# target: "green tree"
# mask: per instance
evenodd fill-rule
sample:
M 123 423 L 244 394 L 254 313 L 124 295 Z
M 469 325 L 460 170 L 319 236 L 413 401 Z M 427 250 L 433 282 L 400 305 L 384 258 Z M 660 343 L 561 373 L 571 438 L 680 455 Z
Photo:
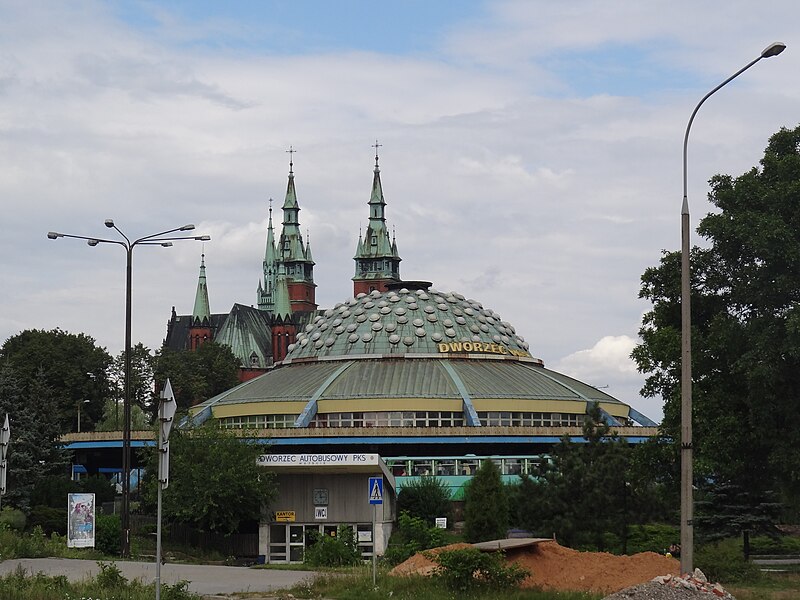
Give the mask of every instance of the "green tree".
M 162 510 L 166 519 L 191 525 L 203 531 L 227 534 L 237 531 L 240 523 L 259 519 L 276 496 L 277 490 L 273 474 L 258 466 L 255 459 L 265 451 L 265 447 L 251 441 L 239 438 L 230 430 L 223 429 L 213 423 L 193 429 L 172 429 L 169 440 L 170 448 L 169 485 L 162 495 Z M 157 469 L 156 454 L 153 450 L 149 457 L 145 487 L 145 499 L 151 508 L 155 506 L 157 494 L 156 479 Z
M 81 429 L 91 430 L 101 414 L 103 400 L 111 395 L 107 373 L 112 358 L 104 348 L 97 346 L 94 339 L 84 334 L 73 334 L 57 329 L 49 331 L 39 330 L 26 330 L 7 339 L 0 349 L 0 362 L 10 365 L 23 386 L 37 378 L 43 378 L 43 382 L 51 389 L 57 391 L 45 409 L 57 419 L 61 432 L 76 431 L 77 411 L 81 407 Z
M 154 368 L 156 383 L 161 386 L 169 377 L 179 410 L 188 408 L 233 387 L 239 383 L 238 379 L 239 361 L 228 346 L 207 341 L 195 351 L 173 351 L 163 347 L 156 356 Z
M 406 512 L 413 517 L 418 517 L 430 526 L 434 525 L 436 517 L 446 517 L 450 520 L 452 509 L 449 487 L 440 479 L 434 476 L 424 476 L 402 487 L 397 499 L 397 512 Z
M 482 461 L 474 476 L 465 489 L 465 505 L 464 509 L 465 523 L 465 538 L 471 542 L 477 542 L 505 538 L 508 521 L 508 506 L 506 492 L 499 469 L 495 463 L 487 459 Z
M 544 536 L 554 535 L 565 545 L 605 550 L 626 550 L 629 525 L 665 517 L 666 505 L 660 499 L 661 493 L 660 484 L 655 475 L 633 458 L 639 448 L 632 448 L 617 437 L 603 419 L 599 407 L 595 404 L 589 408 L 583 427 L 584 443 L 575 443 L 566 437 L 554 449 L 549 463 L 545 464 L 538 478 L 525 476 L 513 492 L 517 500 L 515 513 L 519 526 Z
M 43 370 L 23 382 L 8 363 L 0 366 L 0 415 L 3 420 L 8 413 L 11 430 L 11 437 L 8 448 L 7 492 L 3 501 L 28 513 L 31 506 L 31 495 L 37 482 L 67 473 L 69 469 L 69 459 L 59 440 L 61 433 L 56 413 L 51 410 L 56 396 L 46 380 Z
M 95 426 L 95 430 L 104 432 L 113 431 L 121 431 L 124 412 L 123 401 L 115 398 L 109 398 L 104 402 L 102 416 Z M 150 414 L 145 413 L 141 407 L 137 404 L 132 403 L 131 410 L 131 431 L 144 431 L 150 429 Z
M 153 413 L 157 408 L 154 381 L 154 371 L 155 357 L 152 351 L 141 343 L 137 343 L 131 350 L 131 372 L 130 376 L 131 402 L 131 407 L 137 406 L 146 413 Z M 114 359 L 109 369 L 110 379 L 112 386 L 112 397 L 122 403 L 124 396 L 125 366 L 125 353 L 123 349 Z
M 800 418 L 800 129 L 783 129 L 771 137 L 759 166 L 735 178 L 718 174 L 711 179 L 709 199 L 718 210 L 702 219 L 698 231 L 709 247 L 692 249 L 692 317 L 694 449 L 698 482 L 706 479 L 727 482 L 753 493 L 755 502 L 768 501 L 772 490 L 780 491 L 782 499 L 800 512 L 800 481 L 800 429 L 796 425 Z M 643 393 L 650 396 L 661 395 L 665 401 L 664 432 L 676 442 L 680 439 L 680 253 L 664 253 L 659 265 L 644 272 L 640 296 L 651 301 L 654 307 L 644 318 L 640 333 L 642 341 L 632 354 L 641 372 L 648 374 Z

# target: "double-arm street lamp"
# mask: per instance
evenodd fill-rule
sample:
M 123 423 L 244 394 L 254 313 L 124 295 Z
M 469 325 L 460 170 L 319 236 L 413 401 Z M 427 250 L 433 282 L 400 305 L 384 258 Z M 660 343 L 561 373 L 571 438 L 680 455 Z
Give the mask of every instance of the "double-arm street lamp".
M 693 450 L 692 423 L 691 317 L 690 252 L 690 225 L 687 192 L 687 151 L 690 128 L 699 109 L 709 97 L 762 59 L 778 55 L 786 48 L 785 43 L 775 42 L 762 51 L 760 55 L 706 94 L 695 107 L 688 122 L 685 133 L 683 147 L 683 200 L 681 212 L 682 263 L 681 268 L 681 327 L 682 349 L 681 372 L 681 522 L 680 526 L 681 546 L 680 560 L 682 573 L 691 573 L 693 569 Z
M 130 488 L 131 456 L 130 452 L 131 440 L 131 321 L 132 291 L 132 251 L 138 245 L 156 245 L 166 247 L 173 246 L 172 242 L 178 240 L 186 240 L 209 241 L 211 236 L 205 235 L 198 236 L 184 235 L 171 236 L 177 232 L 193 231 L 196 227 L 191 224 L 142 237 L 132 241 L 117 227 L 112 219 L 106 219 L 105 226 L 116 231 L 123 239 L 107 239 L 48 231 L 47 237 L 54 240 L 60 238 L 69 238 L 86 240 L 89 246 L 95 247 L 99 244 L 117 244 L 126 250 L 126 292 L 125 315 L 125 351 L 123 417 L 122 496 L 121 523 L 122 530 L 121 547 L 122 557 L 130 556 Z

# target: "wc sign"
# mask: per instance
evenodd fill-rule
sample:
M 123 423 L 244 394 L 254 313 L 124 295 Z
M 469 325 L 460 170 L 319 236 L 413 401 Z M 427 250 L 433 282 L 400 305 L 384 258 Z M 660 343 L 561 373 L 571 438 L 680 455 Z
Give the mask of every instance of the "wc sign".
M 383 502 L 383 477 L 369 477 L 369 490 L 368 492 L 369 504 L 374 505 L 381 505 Z

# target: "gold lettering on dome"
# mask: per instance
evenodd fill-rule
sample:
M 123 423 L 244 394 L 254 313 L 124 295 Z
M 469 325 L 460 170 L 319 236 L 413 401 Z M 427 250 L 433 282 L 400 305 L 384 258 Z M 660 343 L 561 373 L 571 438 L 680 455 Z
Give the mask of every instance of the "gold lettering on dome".
M 485 342 L 451 342 L 447 343 L 439 343 L 437 346 L 439 353 L 459 353 L 463 352 L 478 353 L 485 353 L 507 355 L 518 357 L 528 357 L 532 356 L 528 352 L 504 346 L 500 344 Z

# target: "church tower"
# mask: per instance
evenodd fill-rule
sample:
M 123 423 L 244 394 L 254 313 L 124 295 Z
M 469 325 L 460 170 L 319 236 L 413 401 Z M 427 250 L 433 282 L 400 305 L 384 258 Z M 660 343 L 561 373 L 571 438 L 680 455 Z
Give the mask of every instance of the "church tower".
M 266 248 L 263 263 L 263 277 L 258 286 L 257 294 L 258 302 L 258 309 L 272 313 L 275 305 L 275 288 L 277 283 L 278 269 L 277 255 L 275 246 L 274 233 L 272 219 L 272 200 L 270 197 L 269 218 L 267 232 Z
M 313 268 L 314 264 L 309 247 L 304 244 L 299 225 L 299 207 L 296 195 L 293 170 L 293 163 L 290 157 L 290 168 L 286 195 L 282 209 L 283 213 L 282 231 L 277 246 L 278 261 L 284 267 L 291 308 L 293 312 L 311 312 L 316 310 L 315 293 L 316 285 L 313 278 Z M 290 146 L 289 155 L 295 151 Z
M 363 237 L 360 233 L 355 256 L 354 297 L 361 293 L 369 293 L 374 290 L 385 291 L 388 283 L 400 281 L 399 264 L 401 260 L 399 256 L 395 240 L 390 239 L 385 220 L 385 202 L 382 190 L 378 160 L 378 145 L 377 140 L 375 146 L 376 152 L 372 190 L 369 202 L 370 211 L 369 224 Z
M 212 339 L 211 324 L 211 317 L 207 286 L 206 274 L 204 262 L 204 252 L 201 256 L 201 263 L 194 306 L 189 333 L 189 346 L 192 351 L 197 350 L 203 343 Z
M 286 275 L 284 265 L 280 263 L 275 291 L 275 303 L 271 321 L 271 329 L 273 357 L 274 362 L 280 362 L 285 358 L 288 352 L 288 346 L 296 341 L 297 327 L 293 317 Z

